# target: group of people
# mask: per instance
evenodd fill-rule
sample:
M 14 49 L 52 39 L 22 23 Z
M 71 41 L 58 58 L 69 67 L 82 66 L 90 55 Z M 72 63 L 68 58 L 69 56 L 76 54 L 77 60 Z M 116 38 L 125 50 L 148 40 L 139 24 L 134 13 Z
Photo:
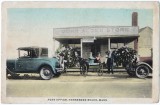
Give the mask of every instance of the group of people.
M 112 50 L 110 50 L 106 52 L 106 56 L 107 60 L 106 64 L 106 68 L 108 68 L 108 72 L 106 72 L 110 74 L 111 72 L 113 75 L 113 69 L 114 57 L 112 56 L 114 56 L 112 52 Z M 101 57 L 99 52 L 98 54 L 97 52 L 97 55 L 95 61 L 96 62 L 100 62 Z
M 113 75 L 113 62 L 114 62 L 112 50 L 110 50 L 106 52 L 106 56 L 107 60 L 106 64 L 106 68 L 108 68 L 108 72 L 106 72 L 110 74 L 111 72 Z M 94 62 L 100 63 L 101 57 L 100 52 L 98 52 L 96 58 L 95 56 L 95 61 Z M 66 47 L 67 46 L 63 46 L 60 50 L 60 52 L 65 52 L 63 51 L 68 50 L 73 49 L 68 46 Z M 65 63 L 62 63 L 64 60 L 63 61 L 64 58 L 64 57 L 60 59 L 61 63 L 64 64 Z M 75 55 L 77 55 L 76 53 Z M 61 54 L 60 53 L 60 55 L 61 55 Z M 92 55 L 92 54 L 91 53 L 91 55 Z M 63 54 L 63 56 L 64 56 L 64 55 Z M 65 65 L 63 65 L 63 66 L 64 66 Z

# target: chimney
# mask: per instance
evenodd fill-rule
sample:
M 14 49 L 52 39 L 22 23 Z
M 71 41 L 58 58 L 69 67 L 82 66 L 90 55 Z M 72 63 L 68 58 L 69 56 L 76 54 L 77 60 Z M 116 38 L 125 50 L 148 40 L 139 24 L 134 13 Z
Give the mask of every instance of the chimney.
M 137 12 L 133 12 L 132 15 L 132 26 L 138 26 L 138 13 Z
M 132 26 L 138 26 L 138 13 L 137 12 L 133 12 L 132 15 Z M 138 53 L 138 39 L 137 37 L 134 41 L 134 51 L 135 49 Z

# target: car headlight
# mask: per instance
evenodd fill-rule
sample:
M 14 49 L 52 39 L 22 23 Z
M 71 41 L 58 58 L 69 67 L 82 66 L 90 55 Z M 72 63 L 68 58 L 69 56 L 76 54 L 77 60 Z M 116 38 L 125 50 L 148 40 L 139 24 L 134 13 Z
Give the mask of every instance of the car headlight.
M 56 66 L 55 64 L 56 68 L 60 68 L 60 63 L 58 62 L 56 62 Z

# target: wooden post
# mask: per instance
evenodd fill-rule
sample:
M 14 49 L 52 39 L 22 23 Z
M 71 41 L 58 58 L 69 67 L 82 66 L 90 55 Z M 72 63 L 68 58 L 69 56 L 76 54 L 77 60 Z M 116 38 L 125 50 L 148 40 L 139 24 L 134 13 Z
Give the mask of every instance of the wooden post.
M 108 52 L 110 49 L 110 38 L 108 38 Z
M 83 41 L 82 40 L 84 39 L 81 39 L 81 58 L 83 57 L 82 53 L 83 54 L 82 50 L 83 52 Z
M 18 50 L 18 57 L 20 57 L 20 50 Z
M 53 38 L 53 56 L 55 56 L 55 38 Z

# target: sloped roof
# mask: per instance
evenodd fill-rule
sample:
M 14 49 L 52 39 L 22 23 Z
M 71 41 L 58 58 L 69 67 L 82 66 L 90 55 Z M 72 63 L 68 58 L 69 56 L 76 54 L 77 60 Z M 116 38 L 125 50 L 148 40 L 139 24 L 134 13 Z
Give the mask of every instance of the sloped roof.
M 148 27 L 141 28 L 139 31 L 139 33 L 147 29 L 152 31 L 152 28 L 151 28 L 147 26 Z

